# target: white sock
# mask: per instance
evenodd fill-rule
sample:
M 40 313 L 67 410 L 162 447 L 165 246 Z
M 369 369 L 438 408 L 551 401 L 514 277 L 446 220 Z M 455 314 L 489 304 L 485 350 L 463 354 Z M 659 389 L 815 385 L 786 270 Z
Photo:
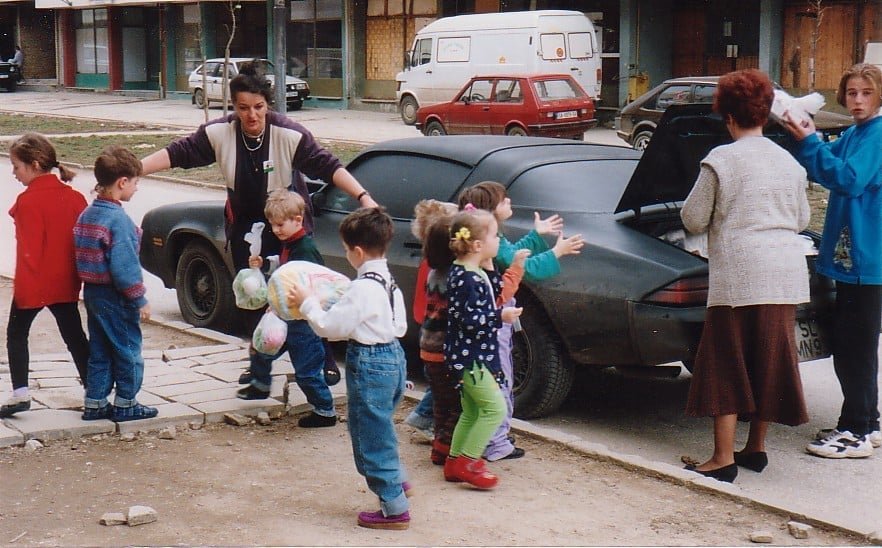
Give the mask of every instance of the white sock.
M 17 388 L 13 390 L 13 397 L 18 398 L 24 398 L 29 396 L 29 392 L 28 387 L 20 387 L 22 388 Z

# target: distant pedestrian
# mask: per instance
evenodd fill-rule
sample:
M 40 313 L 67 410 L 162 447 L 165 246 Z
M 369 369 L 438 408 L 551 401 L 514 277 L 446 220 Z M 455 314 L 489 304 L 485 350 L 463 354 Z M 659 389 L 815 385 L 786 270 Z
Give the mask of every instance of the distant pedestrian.
M 348 424 L 356 467 L 380 501 L 380 511 L 359 513 L 357 523 L 365 528 L 402 530 L 409 528 L 410 516 L 406 492 L 408 488 L 400 460 L 393 416 L 404 393 L 406 378 L 406 358 L 398 340 L 407 330 L 407 314 L 402 293 L 389 272 L 386 254 L 393 236 L 393 220 L 380 208 L 363 208 L 349 214 L 340 225 L 340 234 L 348 261 L 357 272 L 357 277 L 338 301 L 325 312 L 309 289 L 296 283 L 289 293 L 289 299 L 300 311 L 317 333 L 332 340 L 349 340 L 346 355 L 346 381 L 348 405 Z
M 120 422 L 157 417 L 158 409 L 139 404 L 136 397 L 142 385 L 144 364 L 141 352 L 142 336 L 140 322 L 149 319 L 150 307 L 146 299 L 139 256 L 141 231 L 122 208 L 122 202 L 128 202 L 137 190 L 142 163 L 128 150 L 117 145 L 105 149 L 95 162 L 96 198 L 82 213 L 73 231 L 75 240 L 77 269 L 84 284 L 83 294 L 87 312 L 90 341 L 90 353 L 83 420 L 109 419 Z M 111 406 L 107 398 L 115 388 L 115 402 Z
M 799 371 L 795 334 L 796 305 L 809 300 L 809 283 L 804 244 L 798 233 L 809 224 L 810 210 L 806 194 L 807 174 L 788 152 L 763 135 L 774 97 L 772 84 L 766 74 L 752 68 L 722 75 L 714 96 L 713 111 L 721 115 L 734 142 L 712 149 L 702 161 L 699 175 L 680 212 L 686 230 L 694 234 L 707 233 L 709 280 L 706 316 L 694 366 L 686 410 L 691 417 L 713 416 L 714 454 L 707 462 L 686 468 L 720 481 L 733 482 L 738 473 L 738 465 L 760 473 L 768 463 L 764 442 L 770 422 L 796 426 L 808 420 Z M 742 451 L 734 451 L 738 415 L 751 419 L 748 441 Z
M 313 412 L 298 421 L 298 426 L 306 428 L 331 427 L 337 423 L 337 417 L 332 395 L 323 375 L 323 368 L 325 360 L 325 349 L 322 341 L 305 320 L 287 320 L 287 338 L 277 354 L 271 355 L 256 351 L 250 355 L 250 385 L 237 391 L 237 398 L 249 400 L 266 399 L 270 396 L 272 362 L 287 350 L 294 369 L 296 383 L 313 407 Z M 278 261 L 279 266 L 295 260 L 325 265 L 313 239 L 302 227 L 306 206 L 300 194 L 279 188 L 268 196 L 265 213 L 273 232 L 282 245 Z M 261 269 L 265 262 L 259 255 L 249 258 L 249 267 Z M 266 275 L 272 274 L 273 270 L 271 266 L 266 269 Z
M 450 223 L 450 247 L 456 258 L 448 273 L 446 292 L 448 301 L 448 326 L 444 349 L 447 364 L 456 387 L 460 392 L 462 410 L 454 431 L 449 453 L 444 466 L 444 476 L 447 481 L 468 483 L 480 489 L 491 489 L 497 485 L 498 477 L 487 469 L 482 455 L 489 441 L 506 416 L 506 402 L 500 387 L 507 381 L 500 363 L 498 331 L 504 323 L 513 323 L 520 315 L 523 309 L 497 305 L 497 297 L 501 292 L 502 278 L 491 264 L 498 251 L 500 239 L 496 219 L 489 212 L 472 208 L 457 214 Z
M 809 119 L 800 123 L 788 116 L 787 127 L 799 143 L 795 156 L 808 171 L 809 176 L 830 191 L 816 271 L 834 280 L 836 285 L 836 303 L 833 321 L 833 362 L 843 395 L 841 412 L 835 428 L 822 430 L 806 448 L 809 453 L 826 458 L 868 458 L 882 443 L 878 395 L 878 347 L 882 313 L 882 151 L 882 118 L 879 113 L 882 102 L 882 72 L 878 66 L 859 63 L 844 72 L 839 83 L 836 100 L 849 111 L 856 122 L 833 143 L 825 143 L 818 138 L 813 121 Z
M 10 148 L 10 159 L 13 166 L 13 174 L 25 187 L 9 212 L 15 223 L 16 257 L 14 288 L 7 329 L 7 348 L 13 391 L 11 398 L 0 407 L 0 418 L 8 417 L 17 412 L 28 410 L 31 402 L 28 390 L 29 358 L 28 339 L 32 322 L 42 309 L 48 307 L 53 316 L 67 348 L 73 357 L 82 383 L 86 385 L 89 350 L 78 307 L 81 284 L 76 270 L 72 230 L 78 217 L 88 204 L 82 194 L 65 183 L 72 180 L 76 173 L 58 163 L 55 149 L 44 136 L 34 133 L 28 133 L 14 141 Z M 57 168 L 61 178 L 50 171 Z
M 579 253 L 584 244 L 581 234 L 563 237 L 563 219 L 556 214 L 542 220 L 536 212 L 534 216 L 534 229 L 512 244 L 503 233 L 504 224 L 513 214 L 511 202 L 503 185 L 494 181 L 484 181 L 464 190 L 459 197 L 459 207 L 463 208 L 468 204 L 489 211 L 496 219 L 500 237 L 499 252 L 493 261 L 495 268 L 502 271 L 512 266 L 519 251 L 528 250 L 530 255 L 523 264 L 523 278 L 533 282 L 548 279 L 560 273 L 560 257 Z M 513 324 L 504 324 L 498 332 L 501 366 L 506 379 L 501 388 L 505 397 L 507 413 L 505 419 L 491 439 L 483 456 L 489 461 L 522 458 L 526 451 L 516 446 L 510 432 L 514 409 L 513 385 L 514 373 L 512 350 L 514 329 L 520 325 L 517 321 Z M 544 239 L 544 235 L 558 236 L 554 246 L 549 247 Z M 510 301 L 501 304 L 513 307 L 517 305 L 512 291 Z
M 21 83 L 24 81 L 23 74 L 23 62 L 24 56 L 20 46 L 16 45 L 15 50 L 14 56 L 8 60 L 8 62 L 14 64 L 17 70 L 17 82 Z

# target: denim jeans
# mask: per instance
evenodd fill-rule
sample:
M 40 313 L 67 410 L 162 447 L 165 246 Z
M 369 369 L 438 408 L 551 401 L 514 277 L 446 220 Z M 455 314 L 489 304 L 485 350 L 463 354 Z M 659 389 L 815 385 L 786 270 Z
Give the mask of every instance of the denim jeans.
M 879 429 L 878 386 L 878 346 L 882 313 L 882 285 L 856 285 L 836 281 L 837 292 L 833 326 L 833 357 L 834 369 L 843 394 L 843 402 L 837 426 L 838 431 L 847 430 L 856 435 L 861 436 Z
M 258 353 L 253 354 L 250 359 L 251 383 L 254 387 L 265 392 L 270 390 L 272 362 L 287 350 L 294 368 L 297 384 L 315 410 L 316 414 L 327 417 L 334 417 L 336 414 L 331 393 L 324 378 L 325 346 L 305 320 L 286 321 L 288 328 L 286 341 L 278 353 L 274 355 Z
M 398 341 L 368 346 L 350 340 L 346 354 L 346 380 L 348 403 L 348 421 L 355 464 L 358 472 L 365 477 L 369 488 L 379 497 L 382 512 L 385 516 L 398 515 L 408 510 L 409 505 L 401 484 L 406 478 L 399 458 L 397 438 L 393 422 L 393 415 L 404 393 L 406 377 L 406 362 L 403 350 Z
M 97 409 L 107 405 L 107 398 L 114 386 L 116 391 L 114 405 L 118 407 L 131 407 L 137 403 L 136 396 L 142 386 L 144 364 L 141 353 L 142 339 L 139 308 L 115 290 L 113 286 L 105 285 L 85 284 L 83 293 L 87 314 L 90 354 L 88 364 L 88 377 L 84 407 Z

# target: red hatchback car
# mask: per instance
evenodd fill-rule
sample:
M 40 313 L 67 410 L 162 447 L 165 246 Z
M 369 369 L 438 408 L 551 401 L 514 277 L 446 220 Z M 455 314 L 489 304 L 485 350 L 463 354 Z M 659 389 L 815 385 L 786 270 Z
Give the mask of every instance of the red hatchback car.
M 455 134 L 472 134 L 556 137 L 583 140 L 585 131 L 597 125 L 594 102 L 571 76 L 563 74 L 522 76 L 512 75 L 474 76 L 451 101 L 420 108 L 417 113 L 416 128 L 428 136 Z

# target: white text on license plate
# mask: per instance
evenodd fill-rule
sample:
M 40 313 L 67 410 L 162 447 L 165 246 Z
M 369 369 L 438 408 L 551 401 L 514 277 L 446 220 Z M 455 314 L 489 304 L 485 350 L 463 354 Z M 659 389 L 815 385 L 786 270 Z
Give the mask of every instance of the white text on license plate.
M 807 319 L 805 320 L 797 320 L 795 327 L 795 334 L 798 356 L 800 362 L 824 358 L 830 355 L 828 339 L 825 333 L 821 330 L 817 321 L 813 319 Z
M 578 116 L 578 112 L 574 110 L 569 110 L 571 111 L 555 112 L 555 119 L 564 119 L 575 118 Z

